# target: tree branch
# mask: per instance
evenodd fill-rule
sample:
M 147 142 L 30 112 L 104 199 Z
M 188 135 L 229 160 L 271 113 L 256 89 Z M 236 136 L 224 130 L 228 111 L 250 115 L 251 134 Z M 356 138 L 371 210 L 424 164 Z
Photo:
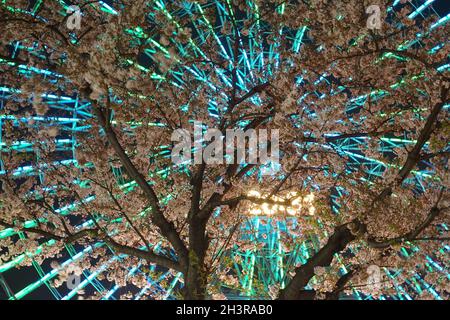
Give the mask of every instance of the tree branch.
M 94 102 L 92 103 L 93 111 L 105 133 L 107 139 L 116 153 L 129 176 L 138 184 L 149 202 L 152 209 L 151 221 L 159 228 L 162 235 L 171 243 L 178 255 L 182 264 L 186 264 L 188 256 L 188 252 L 184 243 L 180 237 L 173 223 L 167 220 L 162 213 L 157 196 L 144 177 L 133 164 L 118 140 L 116 135 L 100 107 Z
M 347 225 L 341 225 L 335 229 L 334 233 L 330 237 L 326 245 L 319 250 L 314 256 L 309 259 L 306 263 L 295 269 L 295 275 L 286 287 L 286 288 L 280 291 L 279 299 L 284 300 L 293 300 L 300 299 L 300 297 L 304 287 L 308 284 L 309 280 L 314 276 L 314 268 L 318 266 L 329 266 L 331 263 L 335 254 L 345 249 L 346 246 L 352 241 L 356 239 L 356 236 L 348 229 Z M 355 222 L 359 228 L 360 227 L 359 223 Z

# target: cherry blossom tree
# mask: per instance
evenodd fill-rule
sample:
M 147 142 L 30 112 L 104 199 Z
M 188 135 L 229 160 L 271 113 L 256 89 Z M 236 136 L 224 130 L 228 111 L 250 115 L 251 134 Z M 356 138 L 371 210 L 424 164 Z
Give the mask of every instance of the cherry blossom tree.
M 286 286 L 270 288 L 273 299 L 335 299 L 354 288 L 376 297 L 396 289 L 389 280 L 380 287 L 367 285 L 367 268 L 372 265 L 412 272 L 429 256 L 437 257 L 445 270 L 449 269 L 447 253 L 438 250 L 450 240 L 445 225 L 449 218 L 448 134 L 449 76 L 445 65 L 448 60 L 447 30 L 432 16 L 420 21 L 407 18 L 411 8 L 403 1 L 403 9 L 393 9 L 391 1 L 192 1 L 112 1 L 116 15 L 98 10 L 100 1 L 78 1 L 81 14 L 80 29 L 68 27 L 76 12 L 62 13 L 58 1 L 48 1 L 34 15 L 25 10 L 15 10 L 6 3 L 0 6 L 2 82 L 18 90 L 1 111 L 3 115 L 28 121 L 3 121 L 2 141 L 7 147 L 18 141 L 28 141 L 39 161 L 18 150 L 2 147 L 3 164 L 0 227 L 27 234 L 23 239 L 0 239 L 0 259 L 6 262 L 25 252 L 34 252 L 44 241 L 53 240 L 57 242 L 26 258 L 24 264 L 56 258 L 66 244 L 90 245 L 102 242 L 77 264 L 77 271 L 96 268 L 111 259 L 110 249 L 122 258 L 110 264 L 105 276 L 121 285 L 131 282 L 138 288 L 148 285 L 145 276 L 127 277 L 126 269 L 139 263 L 147 267 L 155 265 L 183 275 L 179 296 L 186 299 L 223 298 L 222 284 L 240 289 L 231 261 L 225 257 L 234 248 L 257 248 L 260 244 L 245 240 L 241 227 L 252 207 L 267 204 L 278 207 L 275 219 L 286 220 L 286 208 L 299 198 L 314 193 L 313 211 L 297 210 L 296 221 L 281 240 L 287 249 L 316 235 L 322 246 L 304 263 L 290 268 Z M 261 177 L 263 165 L 248 163 L 192 164 L 175 165 L 171 160 L 172 134 L 177 128 L 192 131 L 192 121 L 200 121 L 209 129 L 278 129 L 280 134 L 280 170 Z M 57 149 L 55 138 L 69 134 L 52 122 L 52 114 L 42 97 L 47 93 L 75 95 L 90 105 L 91 116 L 85 119 L 84 129 L 73 133 L 77 145 L 74 163 L 60 161 L 63 152 Z M 381 9 L 381 29 L 368 29 L 366 8 L 375 4 Z M 431 282 L 442 295 L 450 295 L 445 275 L 431 275 Z M 349 139 L 360 139 L 359 151 L 352 155 L 342 146 Z M 403 140 L 388 152 L 381 148 L 386 139 Z M 332 200 L 339 189 L 339 213 L 333 211 Z M 14 8 L 27 8 L 29 1 L 15 1 Z M 414 253 L 407 259 L 398 253 L 401 248 Z M 23 49 L 11 56 L 13 44 L 20 43 Z M 24 164 L 30 165 L 34 174 L 19 171 Z M 378 175 L 371 172 L 377 163 L 381 168 Z M 52 76 L 32 71 L 48 69 Z M 295 40 L 299 32 L 305 33 L 298 44 Z M 33 121 L 35 115 L 44 117 L 44 122 Z M 262 197 L 253 196 L 249 190 L 258 190 Z M 25 75 L 19 65 L 33 70 Z M 61 272 L 59 283 L 64 283 L 66 273 Z M 348 266 L 345 274 L 339 271 L 342 265 Z M 248 56 L 258 63 L 250 66 Z M 355 157 L 372 160 L 356 162 Z M 69 207 L 67 215 L 60 210 Z

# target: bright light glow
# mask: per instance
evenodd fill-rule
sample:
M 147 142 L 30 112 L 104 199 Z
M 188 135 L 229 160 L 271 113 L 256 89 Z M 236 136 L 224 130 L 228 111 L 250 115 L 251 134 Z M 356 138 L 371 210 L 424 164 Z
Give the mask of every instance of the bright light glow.
M 312 216 L 315 214 L 315 207 L 313 206 L 314 200 L 314 194 L 312 193 L 305 195 L 300 195 L 296 192 L 291 191 L 283 196 L 272 196 L 268 202 L 258 203 L 252 204 L 249 210 L 249 215 L 258 216 L 265 215 L 263 216 L 283 215 L 294 216 L 299 215 L 307 210 L 307 213 Z M 250 190 L 246 196 L 261 199 L 266 199 L 267 196 L 262 194 L 256 190 Z

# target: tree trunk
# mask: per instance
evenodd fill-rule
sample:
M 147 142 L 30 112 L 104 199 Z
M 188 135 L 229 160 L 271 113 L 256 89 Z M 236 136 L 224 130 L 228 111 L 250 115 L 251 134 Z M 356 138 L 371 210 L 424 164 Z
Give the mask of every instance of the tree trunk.
M 189 260 L 185 276 L 185 286 L 183 292 L 184 299 L 189 300 L 204 300 L 206 297 L 207 273 L 204 261 L 207 249 L 209 244 L 209 240 L 205 233 L 207 219 L 193 218 L 190 224 L 189 241 L 190 246 L 189 251 Z
M 183 289 L 183 298 L 186 300 L 204 300 L 206 297 L 206 281 L 207 275 L 204 268 L 204 265 L 201 265 L 194 262 L 189 264 L 188 270 L 185 275 L 185 286 Z

